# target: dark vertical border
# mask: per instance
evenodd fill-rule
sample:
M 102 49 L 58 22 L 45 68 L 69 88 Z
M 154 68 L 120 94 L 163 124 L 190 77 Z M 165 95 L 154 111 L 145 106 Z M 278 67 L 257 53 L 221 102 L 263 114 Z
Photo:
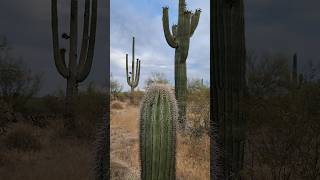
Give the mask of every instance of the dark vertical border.
M 106 109 L 107 107 L 106 112 L 107 130 L 107 152 L 106 156 L 107 156 L 107 178 L 105 179 L 111 179 L 110 174 L 110 0 L 106 0 L 106 6 L 107 14 L 106 18 L 107 24 L 106 22 L 107 28 L 107 39 L 106 37 L 107 45 L 107 74 L 106 74 L 108 78 L 106 78 L 107 80 L 106 88 L 107 86 L 106 93 L 107 91 L 106 98 L 106 104 L 107 102 Z
M 106 37 L 107 45 L 107 74 L 106 74 L 108 78 L 107 77 L 106 88 L 107 86 L 106 93 L 107 91 L 106 98 L 106 104 L 107 102 L 106 109 L 107 107 L 106 112 L 107 130 L 107 140 L 106 138 L 107 144 L 107 155 L 106 153 L 107 159 L 107 177 L 106 179 L 110 180 L 110 0 L 105 0 L 107 1 L 106 5 L 107 5 L 106 11 L 107 9 L 107 14 L 106 18 L 107 24 L 106 22 L 107 28 L 107 39 Z
M 215 154 L 213 153 L 214 149 L 213 140 L 213 120 L 214 116 L 213 105 L 213 77 L 214 79 L 213 70 L 213 49 L 212 45 L 213 41 L 213 14 L 212 9 L 213 11 L 213 6 L 216 2 L 216 0 L 212 0 L 214 1 L 210 1 L 210 180 L 214 180 L 214 175 L 217 173 L 213 170 L 215 169 L 214 167 L 216 166 L 214 162 L 215 162 L 216 157 L 214 156 Z
M 106 53 L 106 86 L 105 111 L 102 118 L 98 120 L 97 125 L 96 133 L 95 152 L 94 179 L 97 180 L 110 180 L 110 0 L 106 0 L 106 8 L 102 8 L 107 12 L 103 12 L 106 16 Z

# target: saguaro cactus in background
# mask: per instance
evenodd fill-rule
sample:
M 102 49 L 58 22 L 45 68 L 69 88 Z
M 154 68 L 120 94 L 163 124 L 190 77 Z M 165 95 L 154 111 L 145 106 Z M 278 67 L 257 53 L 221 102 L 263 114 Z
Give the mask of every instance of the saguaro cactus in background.
M 211 2 L 212 9 L 211 26 L 212 30 L 211 39 L 213 50 L 211 56 L 211 82 L 213 85 L 211 92 L 213 111 L 211 115 L 211 145 L 210 149 L 211 153 L 211 180 L 236 180 L 241 179 L 240 172 L 243 166 L 245 135 L 245 111 L 242 105 L 246 87 L 245 78 L 246 57 L 245 42 L 244 17 L 244 5 L 243 0 L 215 0 Z
M 141 171 L 141 180 L 175 180 L 175 152 L 176 144 L 175 146 L 176 138 L 175 125 L 178 114 L 177 113 L 177 107 L 175 98 L 173 93 L 168 86 L 161 84 L 154 84 L 148 88 L 141 105 L 140 112 L 140 149 Z
M 163 7 L 163 25 L 164 33 L 167 43 L 173 48 L 175 48 L 175 93 L 178 103 L 179 115 L 178 120 L 182 129 L 184 129 L 186 124 L 186 109 L 187 87 L 187 79 L 186 60 L 188 55 L 190 40 L 191 37 L 194 33 L 199 21 L 201 10 L 197 9 L 193 14 L 191 11 L 186 10 L 186 4 L 185 0 L 179 0 L 179 9 L 178 24 L 172 25 L 172 34 L 170 31 L 169 22 L 168 7 Z
M 133 37 L 132 48 L 132 70 L 130 73 L 128 70 L 128 54 L 126 54 L 126 70 L 127 82 L 128 84 L 131 88 L 131 103 L 135 102 L 134 101 L 134 87 L 135 89 L 138 85 L 140 76 L 140 60 L 138 59 L 136 59 L 136 71 L 135 68 L 135 37 Z
M 65 125 L 70 127 L 74 126 L 74 114 L 75 98 L 78 92 L 78 84 L 86 79 L 91 69 L 94 52 L 96 30 L 97 16 L 97 0 L 92 0 L 90 6 L 90 0 L 85 0 L 85 4 L 84 19 L 83 28 L 82 43 L 79 60 L 77 60 L 78 55 L 77 51 L 78 39 L 78 0 L 71 0 L 70 32 L 70 35 L 64 34 L 61 36 L 66 39 L 70 39 L 70 46 L 68 66 L 66 64 L 65 58 L 65 54 L 66 50 L 64 48 L 60 48 L 59 43 L 58 17 L 57 0 L 51 0 L 52 26 L 52 31 L 53 47 L 55 64 L 58 71 L 63 78 L 67 79 L 66 99 L 66 118 L 67 120 Z
M 297 73 L 298 75 L 297 66 L 297 54 L 295 53 L 293 57 L 293 61 L 292 74 L 292 80 L 294 84 L 297 84 L 298 82 L 298 77 Z
M 298 62 L 297 53 L 295 53 L 293 57 L 292 72 L 291 80 L 293 85 L 298 88 L 302 86 L 303 82 L 303 74 L 300 73 L 298 77 Z

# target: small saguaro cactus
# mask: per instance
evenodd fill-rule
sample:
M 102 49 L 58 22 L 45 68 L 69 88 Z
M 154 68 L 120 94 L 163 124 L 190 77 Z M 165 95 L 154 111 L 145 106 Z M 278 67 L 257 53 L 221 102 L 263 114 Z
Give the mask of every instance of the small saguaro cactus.
M 163 7 L 163 19 L 162 17 L 164 33 L 166 40 L 170 47 L 175 48 L 175 93 L 178 103 L 179 115 L 178 120 L 182 129 L 185 129 L 186 121 L 186 109 L 187 87 L 187 78 L 186 61 L 188 54 L 189 49 L 190 39 L 194 33 L 197 27 L 200 17 L 201 10 L 197 8 L 193 14 L 191 11 L 186 10 L 186 4 L 185 0 L 179 0 L 179 7 L 178 24 L 174 24 L 172 27 L 172 34 L 170 31 L 169 22 L 168 7 Z
M 84 17 L 83 30 L 82 43 L 79 60 L 77 60 L 78 55 L 77 50 L 78 52 L 78 0 L 71 0 L 70 32 L 70 35 L 63 33 L 61 38 L 68 39 L 70 42 L 68 67 L 65 58 L 66 49 L 60 48 L 59 44 L 58 15 L 57 0 L 51 0 L 52 35 L 54 56 L 54 58 L 56 67 L 58 71 L 63 78 L 67 79 L 66 100 L 66 114 L 67 120 L 65 126 L 70 127 L 74 127 L 74 118 L 75 98 L 78 93 L 78 83 L 82 82 L 86 79 L 90 72 L 94 53 L 95 41 L 97 18 L 97 0 L 85 0 L 85 6 Z
M 175 161 L 176 136 L 175 125 L 177 118 L 177 104 L 173 93 L 169 86 L 162 84 L 153 84 L 148 89 L 145 95 L 140 108 L 140 151 L 141 173 L 141 180 L 175 180 Z
M 136 70 L 135 67 L 135 37 L 133 37 L 132 48 L 132 70 L 130 73 L 128 70 L 128 54 L 126 54 L 126 72 L 127 82 L 128 84 L 131 88 L 131 103 L 135 102 L 134 101 L 134 87 L 135 89 L 138 85 L 140 76 L 140 60 L 138 59 L 136 59 Z

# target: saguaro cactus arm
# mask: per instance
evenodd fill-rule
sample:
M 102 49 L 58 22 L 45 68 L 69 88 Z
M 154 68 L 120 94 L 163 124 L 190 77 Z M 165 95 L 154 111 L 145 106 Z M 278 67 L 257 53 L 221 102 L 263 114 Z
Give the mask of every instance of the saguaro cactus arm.
M 201 11 L 201 9 L 196 9 L 195 13 L 193 15 L 192 13 L 191 22 L 190 37 L 194 34 L 196 28 L 197 28 L 200 17 Z
M 59 73 L 65 78 L 66 78 L 69 76 L 67 67 L 66 66 L 64 55 L 65 55 L 65 50 L 60 49 L 59 44 L 59 35 L 58 24 L 57 5 L 57 0 L 52 0 L 51 3 L 51 10 L 52 16 L 51 14 L 52 20 L 51 18 L 52 28 L 52 33 L 53 47 L 55 64 Z
M 85 61 L 79 68 L 77 81 L 80 82 L 82 82 L 89 74 L 92 64 L 94 52 L 95 42 L 96 29 L 97 19 L 97 0 L 92 0 L 91 15 L 91 19 L 90 32 L 89 41 L 86 59 Z
M 84 20 L 83 27 L 82 44 L 80 54 L 79 62 L 79 66 L 81 66 L 85 63 L 86 59 L 87 49 L 88 51 L 89 29 L 90 11 L 90 0 L 86 0 L 85 3 Z
M 178 46 L 178 42 L 177 44 L 175 37 L 171 34 L 169 24 L 169 18 L 168 11 L 168 7 L 163 7 L 163 17 L 162 19 L 163 23 L 163 27 L 166 40 L 170 47 L 175 48 L 179 47 Z M 174 31 L 173 33 L 175 34 Z
M 130 86 L 131 81 L 130 83 L 130 77 L 128 69 L 128 54 L 126 54 L 126 72 L 127 82 Z
M 140 61 L 141 60 L 137 59 L 136 64 L 137 68 L 136 66 L 136 73 L 134 81 L 132 81 L 132 87 L 135 88 L 138 86 L 140 75 Z

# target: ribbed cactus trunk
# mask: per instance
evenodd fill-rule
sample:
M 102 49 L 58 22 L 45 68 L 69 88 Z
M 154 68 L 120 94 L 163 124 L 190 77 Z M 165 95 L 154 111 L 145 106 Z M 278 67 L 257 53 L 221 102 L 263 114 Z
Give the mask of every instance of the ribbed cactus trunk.
M 136 59 L 136 70 L 135 67 L 135 39 L 133 36 L 132 47 L 132 69 L 130 73 L 128 70 L 128 54 L 126 54 L 126 72 L 127 82 L 128 84 L 131 88 L 131 93 L 130 102 L 133 103 L 134 103 L 134 89 L 138 86 L 140 75 L 140 60 L 138 59 Z
M 244 97 L 245 89 L 245 57 L 246 59 L 245 44 L 244 17 L 244 5 L 243 0 L 215 0 L 211 2 L 212 9 L 211 26 L 212 31 L 211 38 L 213 49 L 211 56 L 211 80 L 212 86 L 211 91 L 213 111 L 211 119 L 211 180 L 235 180 L 242 179 L 240 175 L 243 165 L 245 137 L 245 113 L 242 105 L 242 101 Z
M 179 0 L 179 7 L 178 24 L 172 26 L 172 34 L 170 30 L 169 23 L 168 7 L 163 7 L 163 27 L 166 40 L 170 47 L 175 48 L 175 93 L 178 103 L 179 115 L 178 120 L 181 128 L 185 130 L 186 122 L 186 117 L 187 83 L 187 75 L 186 62 L 188 55 L 190 40 L 194 32 L 197 27 L 199 21 L 201 10 L 197 9 L 193 14 L 191 11 L 186 10 L 186 4 L 185 0 Z
M 140 149 L 141 171 L 141 180 L 175 180 L 175 167 L 176 157 L 175 159 L 176 137 L 175 124 L 178 115 L 176 101 L 173 93 L 168 86 L 159 84 L 150 86 L 145 95 L 140 108 Z
M 62 34 L 62 37 L 66 39 L 70 39 L 69 43 L 70 45 L 69 50 L 69 61 L 67 67 L 65 58 L 66 48 L 60 48 L 59 43 L 58 17 L 57 0 L 51 0 L 51 8 L 52 34 L 54 57 L 56 68 L 63 78 L 67 79 L 66 100 L 66 110 L 65 115 L 66 121 L 65 126 L 68 128 L 73 128 L 75 124 L 74 120 L 75 110 L 75 103 L 78 91 L 78 84 L 86 79 L 91 69 L 94 51 L 96 30 L 97 16 L 97 0 L 85 0 L 85 9 L 84 14 L 83 33 L 82 42 L 79 60 L 77 59 L 78 55 L 77 51 L 78 49 L 78 0 L 71 0 L 70 32 L 70 35 Z

